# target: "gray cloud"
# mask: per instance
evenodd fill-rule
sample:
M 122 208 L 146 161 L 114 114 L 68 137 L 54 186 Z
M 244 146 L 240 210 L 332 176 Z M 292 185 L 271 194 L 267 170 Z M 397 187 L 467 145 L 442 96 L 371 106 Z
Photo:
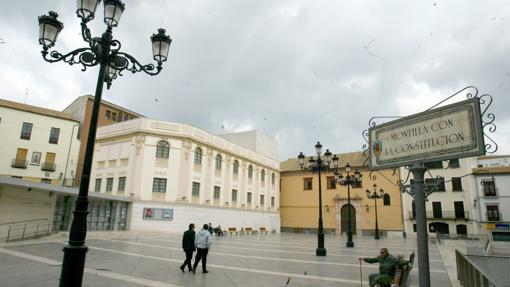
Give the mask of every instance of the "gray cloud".
M 151 61 L 150 36 L 161 26 L 174 38 L 168 61 L 159 77 L 126 73 L 104 95 L 105 99 L 125 106 L 151 118 L 188 123 L 217 134 L 252 128 L 276 137 L 280 144 L 280 159 L 291 157 L 302 151 L 310 155 L 317 140 L 335 152 L 347 152 L 361 149 L 363 142 L 361 131 L 366 128 L 369 117 L 380 115 L 405 115 L 423 110 L 465 86 L 476 85 L 481 92 L 493 95 L 496 104 L 492 108 L 497 117 L 498 129 L 494 137 L 500 146 L 500 153 L 509 153 L 510 117 L 507 109 L 510 101 L 506 95 L 510 89 L 510 40 L 506 36 L 510 28 L 510 8 L 505 1 L 443 1 L 439 2 L 381 1 L 231 1 L 174 1 L 153 0 L 149 1 L 126 1 L 126 10 L 113 35 L 123 43 L 122 49 L 144 62 Z M 78 95 L 94 93 L 97 69 L 93 68 L 83 73 L 78 68 L 63 64 L 48 64 L 41 59 L 37 42 L 37 17 L 51 10 L 57 11 L 65 25 L 56 48 L 63 51 L 81 46 L 79 22 L 74 13 L 74 1 L 31 1 L 25 0 L 9 3 L 7 16 L 0 19 L 0 36 L 6 43 L 0 45 L 1 97 L 23 102 L 28 88 L 27 103 L 62 109 Z M 97 36 L 104 28 L 100 20 L 95 20 L 92 29 Z M 102 19 L 102 11 L 98 11 L 97 18 Z

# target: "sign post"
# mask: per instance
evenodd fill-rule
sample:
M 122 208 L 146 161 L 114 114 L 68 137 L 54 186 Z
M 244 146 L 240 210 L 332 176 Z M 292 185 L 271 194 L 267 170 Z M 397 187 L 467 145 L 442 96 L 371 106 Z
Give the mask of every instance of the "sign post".
M 424 179 L 426 168 L 423 163 L 482 155 L 486 154 L 479 97 L 474 97 L 467 100 L 437 108 L 382 124 L 370 127 L 368 131 L 369 170 L 376 170 L 408 166 L 413 176 L 410 195 L 414 196 L 416 215 L 416 223 L 420 287 L 430 287 L 430 280 L 426 210 L 426 197 L 430 191 L 425 190 Z

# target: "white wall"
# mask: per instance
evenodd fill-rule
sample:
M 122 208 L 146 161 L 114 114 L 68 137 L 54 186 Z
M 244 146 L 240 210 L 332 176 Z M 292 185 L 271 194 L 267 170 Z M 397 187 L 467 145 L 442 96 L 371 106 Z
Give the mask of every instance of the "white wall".
M 199 230 L 203 224 L 211 222 L 213 227 L 220 225 L 224 229 L 231 227 L 235 227 L 239 230 L 243 227 L 250 227 L 255 228 L 264 227 L 269 230 L 275 229 L 278 233 L 280 229 L 280 218 L 279 213 L 271 212 L 262 212 L 220 208 L 192 205 L 181 204 L 146 202 L 141 201 L 137 202 L 133 202 L 131 212 L 130 230 L 158 230 L 172 232 L 181 232 L 187 230 L 189 224 L 194 223 Z M 143 219 L 143 212 L 144 208 L 169 208 L 173 209 L 173 220 L 169 221 L 153 220 Z
M 54 180 L 58 180 L 61 173 L 63 174 L 67 167 L 67 171 L 66 178 L 71 179 L 76 169 L 80 142 L 77 138 L 79 128 L 78 122 L 14 109 L 4 107 L 0 107 L 0 135 L 2 135 L 2 147 L 0 150 L 0 174 L 34 178 L 46 178 Z M 27 158 L 28 164 L 26 169 L 15 168 L 11 167 L 12 160 L 16 158 L 16 153 L 18 148 L 24 148 L 28 150 Z M 51 152 L 56 154 L 55 162 L 56 166 L 56 170 L 52 172 L 42 171 L 40 166 L 45 160 L 46 152 Z M 33 123 L 32 133 L 30 140 L 20 139 L 23 122 Z M 49 144 L 50 131 L 52 127 L 60 129 L 58 144 Z M 32 156 L 34 152 L 41 152 L 40 164 L 31 163 Z

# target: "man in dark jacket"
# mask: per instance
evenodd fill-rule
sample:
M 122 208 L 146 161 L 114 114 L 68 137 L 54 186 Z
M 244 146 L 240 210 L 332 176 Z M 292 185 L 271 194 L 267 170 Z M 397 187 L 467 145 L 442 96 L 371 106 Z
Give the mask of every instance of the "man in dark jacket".
M 386 275 L 394 279 L 396 267 L 396 258 L 392 255 L 390 255 L 387 248 L 381 248 L 379 256 L 372 258 L 365 258 L 359 257 L 360 262 L 362 260 L 368 263 L 374 263 L 379 262 L 379 273 L 374 273 L 369 275 L 369 283 L 371 287 L 375 286 L 375 282 L 380 275 Z
M 193 271 L 191 263 L 193 255 L 193 253 L 195 250 L 195 236 L 194 225 L 195 224 L 191 223 L 188 230 L 184 232 L 182 242 L 182 247 L 186 255 L 186 259 L 182 265 L 180 267 L 181 271 L 184 273 L 184 269 L 187 264 L 189 271 Z

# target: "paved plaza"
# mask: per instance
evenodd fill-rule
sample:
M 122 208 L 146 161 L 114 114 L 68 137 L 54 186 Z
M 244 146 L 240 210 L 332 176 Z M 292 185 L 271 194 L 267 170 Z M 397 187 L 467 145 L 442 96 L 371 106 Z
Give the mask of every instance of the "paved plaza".
M 185 258 L 181 246 L 181 234 L 127 233 L 90 234 L 87 243 L 89 248 L 83 286 L 152 286 L 156 287 L 177 286 L 360 286 L 360 269 L 358 257 L 377 256 L 380 247 L 387 247 L 393 255 L 403 254 L 407 257 L 416 247 L 416 241 L 409 239 L 383 239 L 377 242 L 371 238 L 355 238 L 356 248 L 345 248 L 345 238 L 338 236 L 326 236 L 326 246 L 328 255 L 324 257 L 315 257 L 316 235 L 294 234 L 242 235 L 227 235 L 223 237 L 214 237 L 214 241 L 208 257 L 209 274 L 202 274 L 200 265 L 195 276 L 190 272 L 182 273 L 178 268 Z M 0 286 L 18 287 L 37 286 L 58 286 L 58 282 L 65 239 L 63 236 L 25 242 L 17 242 L 0 245 Z M 437 246 L 430 243 L 430 270 L 432 286 L 447 287 L 451 285 Z M 368 286 L 367 279 L 369 273 L 377 272 L 377 264 L 362 264 L 364 286 Z M 411 286 L 418 286 L 417 260 L 411 275 Z

